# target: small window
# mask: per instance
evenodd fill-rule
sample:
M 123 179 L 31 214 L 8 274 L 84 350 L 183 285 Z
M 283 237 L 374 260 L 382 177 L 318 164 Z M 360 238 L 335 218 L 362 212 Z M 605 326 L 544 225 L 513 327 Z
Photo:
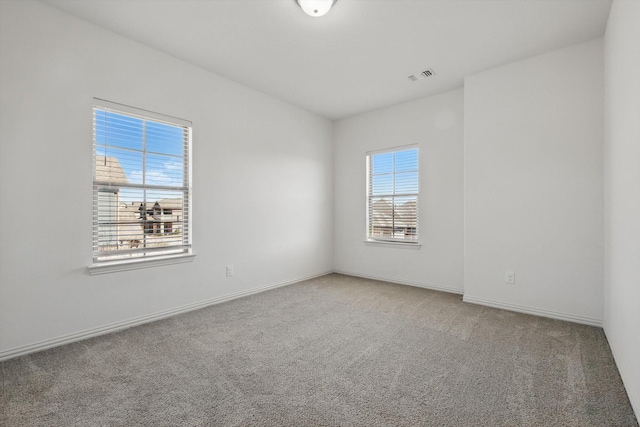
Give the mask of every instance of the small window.
M 396 149 L 367 153 L 367 236 L 369 240 L 414 243 L 418 243 L 418 179 L 419 167 L 417 147 L 404 147 Z
M 93 113 L 93 264 L 119 260 L 140 260 L 158 256 L 190 253 L 190 228 L 189 217 L 191 186 L 190 156 L 191 136 L 191 122 L 101 100 L 95 99 Z

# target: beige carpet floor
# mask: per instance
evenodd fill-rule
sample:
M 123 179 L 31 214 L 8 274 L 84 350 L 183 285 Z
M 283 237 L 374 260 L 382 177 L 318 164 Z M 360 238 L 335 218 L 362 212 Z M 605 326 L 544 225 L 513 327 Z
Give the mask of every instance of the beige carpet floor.
M 457 295 L 333 274 L 118 332 L 2 362 L 1 426 L 305 426 L 638 426 L 602 329 L 463 303 Z

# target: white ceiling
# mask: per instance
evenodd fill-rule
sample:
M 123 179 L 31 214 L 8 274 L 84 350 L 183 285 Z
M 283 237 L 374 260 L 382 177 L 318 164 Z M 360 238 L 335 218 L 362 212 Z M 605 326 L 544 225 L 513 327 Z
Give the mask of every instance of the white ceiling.
M 44 0 L 47 4 L 223 76 L 331 119 L 339 119 L 370 110 L 446 91 L 463 85 L 464 77 L 485 69 L 603 36 L 612 0 L 339 0 L 328 14 L 320 18 L 306 16 L 293 0 Z M 410 82 L 407 76 L 431 67 L 437 75 L 417 82 Z

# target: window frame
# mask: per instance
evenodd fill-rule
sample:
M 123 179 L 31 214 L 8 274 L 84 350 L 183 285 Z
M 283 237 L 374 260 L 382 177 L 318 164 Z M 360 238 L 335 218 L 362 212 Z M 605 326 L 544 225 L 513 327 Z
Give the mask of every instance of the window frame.
M 92 197 L 93 201 L 92 220 L 92 262 L 88 268 L 90 275 L 143 268 L 160 265 L 189 262 L 195 257 L 192 251 L 192 231 L 193 227 L 192 204 L 192 160 L 193 130 L 191 121 L 98 98 L 94 98 L 92 106 Z M 96 162 L 100 155 L 97 149 L 101 144 L 97 143 L 97 123 L 96 114 L 101 111 L 109 112 L 144 121 L 141 129 L 143 144 L 142 148 L 132 152 L 139 152 L 144 159 L 154 153 L 146 149 L 146 123 L 151 122 L 182 128 L 183 140 L 181 165 L 182 185 L 152 185 L 144 177 L 141 183 L 124 183 L 119 185 L 133 190 L 142 191 L 144 195 L 149 191 L 167 191 L 180 194 L 182 207 L 182 220 L 180 232 L 180 240 L 175 240 L 178 244 L 166 246 L 166 250 L 149 247 L 136 250 L 132 243 L 130 250 L 119 250 L 110 257 L 104 251 L 100 252 L 99 233 L 101 211 L 98 206 L 101 195 L 118 190 L 111 187 L 111 182 L 105 186 L 105 182 L 98 179 Z M 145 208 L 147 212 L 153 200 L 144 197 Z M 143 176 L 148 172 L 143 159 Z M 143 226 L 142 235 L 147 233 Z M 129 253 L 133 255 L 128 257 L 122 256 Z
M 365 243 L 383 246 L 402 247 L 417 249 L 421 248 L 420 238 L 419 213 L 420 187 L 420 152 L 418 144 L 411 144 L 366 152 L 366 215 Z M 392 236 L 388 237 L 377 236 L 373 235 L 371 225 L 372 199 L 382 197 L 415 197 L 416 210 L 414 239 L 392 237 L 395 232 L 395 209 L 394 212 L 394 222 L 392 225 Z M 377 155 L 396 153 L 411 150 L 416 150 L 416 170 L 395 172 L 395 157 L 394 160 L 394 169 L 392 173 L 394 177 L 394 183 L 396 174 L 406 172 L 415 172 L 417 175 L 415 184 L 417 189 L 415 193 L 402 192 L 398 193 L 394 190 L 390 193 L 374 195 L 372 186 L 373 184 L 372 171 L 372 158 Z

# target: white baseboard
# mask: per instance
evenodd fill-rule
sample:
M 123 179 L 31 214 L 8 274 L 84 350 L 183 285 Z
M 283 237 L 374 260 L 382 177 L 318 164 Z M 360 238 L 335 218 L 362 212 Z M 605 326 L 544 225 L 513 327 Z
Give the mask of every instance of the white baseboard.
M 226 295 L 203 301 L 174 308 L 169 309 L 119 322 L 71 334 L 64 335 L 59 337 L 11 349 L 0 352 L 0 361 L 9 359 L 63 345 L 129 328 L 135 326 L 154 321 L 217 304 L 266 291 L 272 289 L 330 274 L 334 271 L 330 270 L 325 272 L 289 280 L 284 282 L 262 286 L 248 290 Z
M 440 291 L 462 295 L 463 291 L 459 289 L 450 287 L 442 286 L 424 282 L 418 282 L 402 280 L 396 278 L 390 277 L 372 275 L 366 274 L 345 270 L 334 270 L 335 273 L 352 276 L 359 277 L 367 279 L 376 280 L 422 288 Z
M 632 408 L 633 409 L 637 420 L 640 420 L 640 390 L 632 388 L 632 380 L 629 374 L 629 369 L 626 367 L 631 365 L 630 361 L 622 356 L 622 354 L 617 351 L 618 346 L 616 341 L 613 336 L 608 333 L 608 331 L 606 323 L 603 328 L 606 336 L 620 375 Z
M 602 327 L 603 323 L 601 319 L 598 319 L 581 316 L 542 309 L 519 305 L 470 296 L 465 294 L 463 297 L 464 302 L 487 306 L 497 308 L 528 314 L 551 318 L 561 320 L 598 327 Z

